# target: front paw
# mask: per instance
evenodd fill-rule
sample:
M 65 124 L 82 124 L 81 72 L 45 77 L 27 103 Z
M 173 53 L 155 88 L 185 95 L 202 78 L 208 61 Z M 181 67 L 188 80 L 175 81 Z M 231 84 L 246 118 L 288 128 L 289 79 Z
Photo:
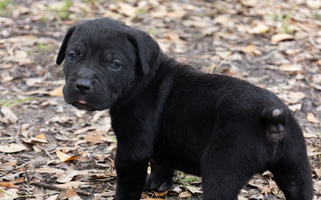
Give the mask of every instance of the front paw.
M 172 185 L 172 178 L 168 179 L 161 178 L 157 177 L 152 174 L 149 174 L 147 178 L 145 183 L 144 190 L 145 191 L 153 191 L 162 192 L 168 190 Z

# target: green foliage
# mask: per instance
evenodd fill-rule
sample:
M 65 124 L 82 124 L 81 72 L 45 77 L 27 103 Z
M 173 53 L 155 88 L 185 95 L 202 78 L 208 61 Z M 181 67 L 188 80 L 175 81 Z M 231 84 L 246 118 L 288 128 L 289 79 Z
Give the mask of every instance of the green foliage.
M 193 187 L 195 187 L 189 183 L 194 182 L 201 182 L 201 178 L 199 177 L 195 177 L 185 176 L 187 175 L 183 172 L 179 171 L 175 177 L 175 181 L 179 183 L 179 184 L 183 186 L 183 188 L 187 191 L 189 191 L 188 186 Z M 187 197 L 187 200 L 191 200 L 191 197 Z
M 64 5 L 62 9 L 58 11 L 58 16 L 63 20 L 68 18 L 69 16 L 69 11 L 68 13 L 69 6 L 70 8 L 73 4 L 71 0 L 65 0 L 65 1 Z
M 11 195 L 2 190 L 0 190 L 0 193 L 2 193 L 11 197 L 13 197 Z
M 285 14 L 270 13 L 269 16 L 271 19 L 277 22 L 281 22 L 282 24 L 282 26 L 284 33 L 291 34 L 293 33 L 293 30 L 290 29 L 290 22 L 292 18 L 291 15 L 291 13 L 288 13 L 284 15 Z
M 9 107 L 13 107 L 17 105 L 25 103 L 31 101 L 32 98 L 30 97 L 26 97 L 22 99 L 15 97 L 17 98 L 15 98 L 11 100 L 4 99 L 0 99 L 0 105 L 2 106 Z
M 0 16 L 6 16 L 10 14 L 12 10 L 12 6 L 14 3 L 13 1 L 9 0 L 0 0 Z

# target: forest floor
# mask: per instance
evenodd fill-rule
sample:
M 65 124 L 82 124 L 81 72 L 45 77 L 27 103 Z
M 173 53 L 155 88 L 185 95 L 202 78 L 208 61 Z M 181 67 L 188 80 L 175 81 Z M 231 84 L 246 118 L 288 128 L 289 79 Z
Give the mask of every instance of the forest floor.
M 64 102 L 61 91 L 64 81 L 62 66 L 55 65 L 55 59 L 64 35 L 70 26 L 79 21 L 95 17 L 111 17 L 122 21 L 131 26 L 145 30 L 157 40 L 165 53 L 182 62 L 188 63 L 205 72 L 225 74 L 243 79 L 276 93 L 292 110 L 302 128 L 307 142 L 309 159 L 312 165 L 315 194 L 314 199 L 321 199 L 321 140 L 321 54 L 321 1 L 317 0 L 216 0 L 211 1 L 197 0 L 123 0 L 102 1 L 98 0 L 66 0 L 62 1 L 50 0 L 0 0 L 0 200 L 27 199 L 45 200 L 66 199 L 74 200 L 83 199 L 112 199 L 114 194 L 116 175 L 114 167 L 114 157 L 116 146 L 116 139 L 110 124 L 110 118 L 108 111 L 92 112 L 80 111 Z M 202 199 L 201 179 L 180 172 L 175 178 L 175 185 L 166 193 L 144 193 L 142 199 Z M 285 199 L 283 195 L 274 182 L 270 172 L 254 176 L 240 192 L 239 199 L 270 200 Z

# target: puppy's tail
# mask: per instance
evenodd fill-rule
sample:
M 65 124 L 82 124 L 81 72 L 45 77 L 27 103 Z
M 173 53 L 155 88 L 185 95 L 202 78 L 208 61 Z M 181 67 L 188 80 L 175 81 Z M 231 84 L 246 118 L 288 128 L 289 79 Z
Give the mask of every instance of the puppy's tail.
M 267 137 L 270 142 L 275 142 L 275 143 L 279 142 L 283 140 L 285 136 L 284 126 L 286 122 L 287 114 L 285 109 L 279 106 L 267 106 L 263 109 L 262 114 L 262 116 L 264 120 L 266 125 L 265 127 L 267 131 Z

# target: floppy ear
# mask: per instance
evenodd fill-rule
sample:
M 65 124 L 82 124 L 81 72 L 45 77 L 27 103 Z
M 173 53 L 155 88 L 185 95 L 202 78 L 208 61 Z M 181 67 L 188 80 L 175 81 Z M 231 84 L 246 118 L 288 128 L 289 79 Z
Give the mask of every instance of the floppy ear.
M 158 57 L 160 50 L 158 43 L 154 40 L 153 41 L 152 37 L 145 32 L 138 29 L 131 28 L 132 31 L 131 34 L 128 36 L 129 40 L 133 43 L 136 48 L 141 69 L 144 75 L 146 76 L 149 74 L 152 67 L 157 59 L 159 59 Z
M 74 26 L 70 28 L 67 32 L 64 38 L 56 59 L 56 64 L 59 65 L 62 63 L 65 58 L 65 55 L 68 42 L 75 29 L 76 26 Z

